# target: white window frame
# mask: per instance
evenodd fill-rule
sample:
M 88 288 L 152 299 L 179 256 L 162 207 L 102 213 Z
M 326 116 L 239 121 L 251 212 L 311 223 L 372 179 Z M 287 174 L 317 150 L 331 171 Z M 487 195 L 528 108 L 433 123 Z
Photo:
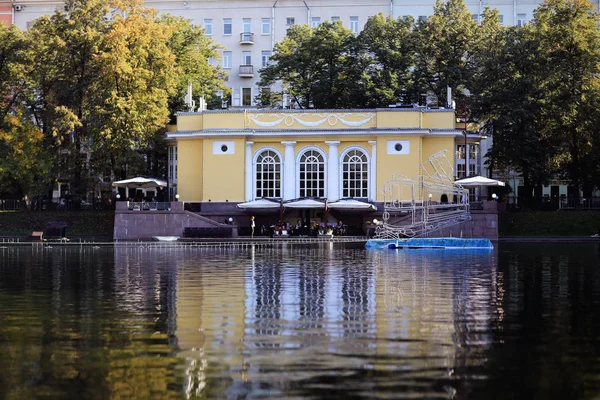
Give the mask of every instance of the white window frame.
M 242 54 L 242 65 L 252 65 L 252 52 L 250 51 L 243 51 Z
M 327 179 L 328 170 L 327 165 L 328 161 L 326 153 L 321 149 L 315 146 L 309 146 L 302 149 L 298 153 L 296 160 L 296 197 L 326 197 L 326 193 Z M 302 191 L 301 186 L 301 178 L 300 180 L 301 173 L 302 159 L 304 155 L 309 152 L 317 153 L 324 160 L 320 164 L 323 168 L 323 179 L 317 178 L 317 181 L 320 181 L 320 186 L 316 188 L 318 194 L 322 194 L 322 196 L 305 196 L 307 189 L 305 186 L 304 190 L 304 196 L 301 195 Z M 314 163 L 308 164 L 313 166 L 316 164 Z M 317 175 L 318 173 L 321 171 L 317 171 Z M 311 188 L 310 190 L 316 190 Z
M 243 33 L 252 33 L 252 23 L 251 18 L 243 18 L 242 23 L 243 21 L 242 27 L 243 25 Z
M 370 156 L 368 151 L 362 147 L 358 146 L 351 146 L 343 151 L 340 157 L 340 169 L 339 167 L 340 174 L 339 178 L 340 198 L 344 198 L 351 197 L 368 199 L 370 194 L 371 167 L 370 163 L 371 161 Z M 351 153 L 355 153 L 351 155 L 355 157 L 357 152 L 361 153 L 364 159 L 361 163 L 360 173 L 366 173 L 366 179 L 348 179 L 356 182 L 360 182 L 360 188 L 350 188 L 349 184 L 347 189 L 344 186 L 344 178 L 345 166 L 350 164 L 345 161 L 346 157 Z M 351 191 L 355 191 L 360 190 L 360 196 L 351 196 Z M 364 192 L 365 196 L 362 195 Z
M 523 27 L 527 22 L 527 14 L 525 13 L 518 13 L 517 16 L 516 26 L 521 27 Z
M 241 106 L 252 106 L 252 88 L 249 88 L 245 87 L 240 89 L 240 102 Z M 245 91 L 249 91 L 249 104 L 245 104 L 244 101 L 244 93 Z
M 231 69 L 232 67 L 232 52 L 230 51 L 223 51 L 222 66 L 225 69 Z
M 276 149 L 271 147 L 265 147 L 258 149 L 254 155 L 252 169 L 253 173 L 252 177 L 253 181 L 253 194 L 252 198 L 257 199 L 263 197 L 282 198 L 283 194 L 283 169 L 284 167 L 282 154 Z M 266 152 L 270 152 L 277 156 L 279 160 L 278 164 L 279 168 L 279 188 L 273 187 L 273 194 L 277 194 L 277 189 L 279 192 L 279 196 L 258 196 L 258 191 L 259 191 L 257 183 L 258 181 L 258 168 L 257 168 L 259 157 Z M 264 188 L 261 187 L 261 194 L 264 194 Z M 272 182 L 276 182 L 275 178 Z
M 271 51 L 262 51 L 261 54 L 261 63 L 262 67 L 264 67 L 268 66 L 270 58 L 272 54 Z
M 295 25 L 295 17 L 286 17 L 286 25 L 288 28 L 294 25 Z
M 211 19 L 204 19 L 204 26 L 205 34 L 208 36 L 212 36 L 213 34 L 213 20 Z
M 332 16 L 331 18 L 331 22 L 334 23 L 341 20 L 339 16 Z
M 270 35 L 271 33 L 271 19 L 269 18 L 262 18 L 261 23 L 261 34 L 266 35 Z
M 349 25 L 350 29 L 353 33 L 358 34 L 359 32 L 359 20 L 358 16 L 350 16 L 350 20 Z
M 232 35 L 233 30 L 233 26 L 232 19 L 230 18 L 224 18 L 223 21 L 223 35 L 229 36 Z M 227 26 L 229 26 L 229 33 L 225 32 L 227 31 Z
M 317 28 L 321 23 L 321 18 L 319 17 L 312 17 L 311 20 L 311 28 Z

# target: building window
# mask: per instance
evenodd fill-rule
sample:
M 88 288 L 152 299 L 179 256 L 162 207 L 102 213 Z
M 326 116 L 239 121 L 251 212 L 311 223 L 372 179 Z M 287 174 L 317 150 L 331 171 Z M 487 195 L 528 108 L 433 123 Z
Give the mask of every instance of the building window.
M 422 23 L 427 21 L 428 17 L 426 16 L 419 16 L 418 18 L 418 22 Z
M 476 170 L 476 164 L 471 164 L 470 162 L 469 167 L 469 176 L 475 176 L 477 175 Z
M 338 16 L 332 16 L 331 18 L 331 22 L 334 23 L 337 21 L 340 21 L 340 17 Z
M 243 21 L 243 33 L 250 33 L 252 32 L 251 27 L 251 19 L 247 18 L 244 18 Z
M 517 24 L 515 24 L 519 27 L 523 27 L 526 23 L 526 14 L 522 13 L 524 14 L 517 14 Z
M 223 34 L 226 35 L 231 35 L 232 33 L 232 19 L 228 18 L 223 20 Z
M 231 68 L 232 64 L 232 52 L 230 51 L 224 51 L 223 54 L 223 66 L 224 70 L 226 67 L 227 69 Z
M 242 54 L 242 64 L 245 65 L 252 65 L 251 54 L 251 52 L 249 51 L 243 51 Z
M 344 156 L 342 168 L 342 197 L 351 197 L 368 198 L 368 162 L 366 154 L 359 150 L 351 150 Z
M 466 177 L 465 174 L 465 164 L 457 164 L 456 167 L 456 178 L 458 179 L 462 179 Z
M 313 28 L 317 28 L 320 24 L 321 22 L 320 17 L 312 17 L 311 22 L 311 27 Z
M 478 158 L 479 152 L 479 145 L 475 144 L 471 144 L 469 147 L 469 159 L 471 160 L 475 160 Z
M 503 15 L 499 15 L 499 18 L 500 24 L 504 24 L 504 17 Z
M 270 150 L 266 150 L 259 154 L 257 158 L 256 165 L 255 185 L 256 189 L 255 194 L 256 198 L 261 198 L 265 197 L 272 198 L 281 198 L 281 160 L 278 154 Z
M 271 32 L 271 20 L 268 18 L 264 18 L 262 19 L 261 28 L 261 33 L 264 34 L 270 34 Z
M 287 17 L 286 20 L 286 25 L 288 28 L 295 24 L 295 18 L 293 17 Z
M 262 51 L 261 54 L 261 61 L 262 67 L 266 67 L 268 64 L 271 56 L 271 52 L 269 51 Z
M 456 146 L 456 159 L 465 159 L 465 145 L 460 144 Z
M 251 88 L 242 88 L 242 106 L 251 106 Z
M 359 24 L 358 17 L 356 16 L 351 16 L 350 19 L 350 29 L 353 33 L 357 34 L 359 31 Z
M 204 25 L 205 33 L 208 37 L 209 36 L 213 35 L 213 23 L 212 19 L 204 19 Z
M 325 163 L 322 154 L 315 150 L 308 150 L 300 156 L 299 175 L 299 197 L 324 197 L 325 193 Z

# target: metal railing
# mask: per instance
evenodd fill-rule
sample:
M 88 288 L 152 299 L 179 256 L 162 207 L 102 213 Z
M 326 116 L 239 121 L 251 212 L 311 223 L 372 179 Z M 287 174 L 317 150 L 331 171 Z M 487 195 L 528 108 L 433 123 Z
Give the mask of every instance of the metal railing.
M 6 200 L 0 200 L 0 210 L 6 211 L 19 210 L 21 209 L 22 205 L 22 201 L 20 200 L 15 200 L 10 199 Z
M 540 197 L 536 197 L 531 200 L 531 204 L 527 204 L 527 209 L 548 210 L 571 210 L 575 209 L 582 210 L 600 210 L 600 197 L 596 196 L 576 198 L 572 197 L 565 197 L 553 198 L 549 196 Z M 524 205 L 525 199 L 512 195 L 506 196 L 507 209 L 519 209 Z
M 242 32 L 244 33 L 240 33 L 240 42 L 254 42 L 254 34 L 250 32 Z
M 128 210 L 133 211 L 171 211 L 171 202 L 128 202 Z
M 253 66 L 254 65 L 240 65 L 239 68 L 239 75 L 254 75 Z

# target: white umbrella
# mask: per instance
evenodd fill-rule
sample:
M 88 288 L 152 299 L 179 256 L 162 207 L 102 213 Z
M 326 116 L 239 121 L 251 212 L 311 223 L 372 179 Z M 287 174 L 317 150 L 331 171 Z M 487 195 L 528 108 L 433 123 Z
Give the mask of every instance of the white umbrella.
M 363 210 L 376 211 L 377 207 L 372 204 L 353 199 L 344 199 L 337 201 L 328 203 L 328 207 L 332 209 L 355 210 Z
M 167 186 L 167 182 L 165 180 L 154 178 L 135 177 L 135 178 L 112 182 L 112 186 L 115 187 L 134 188 L 151 189 L 159 187 L 161 188 Z
M 282 204 L 285 208 L 308 209 L 325 209 L 325 203 L 321 201 L 318 201 L 310 199 L 301 199 L 303 200 L 298 200 Z
M 481 176 L 475 176 L 468 178 L 462 179 L 455 181 L 455 184 L 458 184 L 464 187 L 492 186 L 505 186 L 504 182 L 488 178 Z
M 244 209 L 275 209 L 280 208 L 280 202 L 266 199 L 259 199 L 252 201 L 238 204 L 237 207 Z

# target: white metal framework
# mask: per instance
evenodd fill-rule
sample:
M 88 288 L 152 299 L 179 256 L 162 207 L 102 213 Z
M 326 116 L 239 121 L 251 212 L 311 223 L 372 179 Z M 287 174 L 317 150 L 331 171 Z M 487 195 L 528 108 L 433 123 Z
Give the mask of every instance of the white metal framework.
M 467 221 L 471 220 L 468 194 L 468 190 L 459 185 L 454 184 L 454 177 L 452 165 L 445 156 L 446 150 L 442 150 L 430 157 L 427 162 L 422 164 L 423 174 L 412 178 L 396 174 L 384 184 L 382 191 L 384 199 L 383 223 L 376 228 L 376 237 L 383 239 L 396 239 L 422 236 Z

